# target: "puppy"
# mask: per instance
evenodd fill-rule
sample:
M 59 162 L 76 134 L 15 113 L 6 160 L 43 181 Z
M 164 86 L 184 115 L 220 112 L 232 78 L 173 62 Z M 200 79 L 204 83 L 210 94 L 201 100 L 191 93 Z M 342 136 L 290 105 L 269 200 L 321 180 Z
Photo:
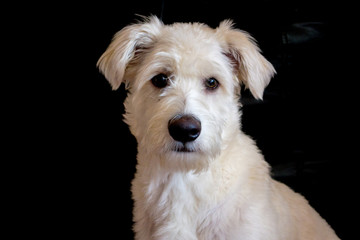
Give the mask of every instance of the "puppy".
M 231 21 L 223 21 L 215 30 L 201 23 L 177 23 L 165 26 L 157 17 L 150 17 L 142 22 L 127 26 L 116 34 L 108 48 L 96 64 L 115 90 L 124 82 L 129 92 L 124 104 L 126 111 L 124 118 L 138 142 L 137 170 L 132 185 L 135 240 L 223 240 L 325 240 L 339 239 L 330 227 L 308 203 L 303 197 L 270 177 L 268 165 L 253 141 L 241 131 L 239 106 L 240 86 L 244 86 L 249 89 L 255 98 L 261 99 L 264 91 L 275 71 L 273 67 L 261 54 L 253 39 L 247 33 L 233 28 Z

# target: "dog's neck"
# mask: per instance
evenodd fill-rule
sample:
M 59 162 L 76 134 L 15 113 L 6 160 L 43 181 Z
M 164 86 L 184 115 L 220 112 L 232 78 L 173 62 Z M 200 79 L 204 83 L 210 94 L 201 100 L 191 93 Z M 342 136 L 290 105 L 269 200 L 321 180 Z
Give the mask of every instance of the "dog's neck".
M 253 141 L 243 134 L 239 134 L 234 140 L 236 144 L 232 144 L 233 148 L 229 147 L 220 153 L 218 157 L 210 162 L 208 166 L 201 171 L 190 170 L 190 171 L 169 171 L 160 165 L 155 163 L 158 159 L 146 159 L 148 164 L 138 164 L 134 186 L 133 193 L 142 195 L 142 199 L 141 206 L 149 218 L 156 217 L 148 220 L 154 224 L 153 229 L 163 229 L 173 225 L 185 224 L 182 219 L 178 219 L 175 217 L 188 218 L 187 222 L 189 229 L 202 224 L 205 222 L 212 225 L 208 229 L 212 229 L 216 228 L 217 219 L 227 212 L 226 214 L 230 214 L 225 206 L 235 204 L 228 201 L 243 201 L 240 199 L 247 199 L 247 195 L 250 191 L 249 186 L 257 186 L 258 184 L 249 184 L 248 181 L 265 182 L 261 178 L 268 176 L 268 166 L 260 154 L 258 156 L 264 164 L 259 166 L 256 162 L 260 159 L 248 158 L 249 151 L 255 150 L 249 148 Z M 144 158 L 145 154 L 139 151 L 139 157 Z M 241 149 L 239 146 L 248 146 L 248 148 Z M 247 203 L 237 203 L 242 205 Z M 154 164 L 150 164 L 152 160 Z

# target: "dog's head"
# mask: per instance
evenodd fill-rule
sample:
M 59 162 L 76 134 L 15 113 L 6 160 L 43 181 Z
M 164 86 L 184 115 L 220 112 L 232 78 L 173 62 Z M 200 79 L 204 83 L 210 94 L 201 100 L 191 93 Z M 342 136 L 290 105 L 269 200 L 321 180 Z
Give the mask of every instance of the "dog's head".
M 157 17 L 152 17 L 143 22 L 127 26 L 116 34 L 111 44 L 98 61 L 98 67 L 110 83 L 113 89 L 117 89 L 124 82 L 129 91 L 125 104 L 126 111 L 125 120 L 139 143 L 139 154 L 147 152 L 148 156 L 158 155 L 168 159 L 182 158 L 183 161 L 173 161 L 176 162 L 191 163 L 193 159 L 212 159 L 220 153 L 239 131 L 239 123 L 240 119 L 238 100 L 241 84 L 250 89 L 255 98 L 261 99 L 264 91 L 275 71 L 273 67 L 260 53 L 254 41 L 247 33 L 232 28 L 232 21 L 223 21 L 216 30 L 199 23 L 188 24 L 182 23 L 176 23 L 172 25 L 164 25 Z M 203 165 L 197 160 L 197 165 Z

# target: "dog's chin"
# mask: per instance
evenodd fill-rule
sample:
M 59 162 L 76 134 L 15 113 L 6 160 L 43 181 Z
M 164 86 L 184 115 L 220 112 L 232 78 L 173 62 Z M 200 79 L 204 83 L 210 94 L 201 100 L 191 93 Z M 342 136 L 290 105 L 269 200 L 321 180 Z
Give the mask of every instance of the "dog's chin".
M 173 145 L 171 149 L 172 152 L 181 153 L 195 153 L 199 151 L 197 148 L 190 144 L 188 144 L 176 143 L 175 145 L 174 143 L 174 147 Z
M 196 152 L 196 150 L 187 148 L 188 147 L 184 147 L 180 148 L 177 148 L 173 149 L 173 151 L 181 153 L 191 153 Z

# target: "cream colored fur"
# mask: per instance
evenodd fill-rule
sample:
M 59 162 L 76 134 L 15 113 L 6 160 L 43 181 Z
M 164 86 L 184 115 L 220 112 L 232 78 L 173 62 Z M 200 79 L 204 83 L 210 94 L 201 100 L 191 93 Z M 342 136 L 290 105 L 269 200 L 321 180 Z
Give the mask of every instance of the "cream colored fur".
M 308 203 L 303 197 L 270 177 L 269 167 L 253 141 L 241 131 L 239 105 L 240 85 L 249 88 L 255 98 L 261 99 L 265 88 L 275 72 L 274 68 L 261 54 L 253 39 L 245 32 L 233 29 L 231 21 L 223 21 L 216 30 L 200 23 L 165 25 L 155 17 L 151 17 L 143 22 L 127 26 L 116 34 L 111 44 L 98 61 L 98 66 L 115 90 L 124 82 L 129 91 L 125 104 L 126 109 L 125 120 L 138 143 L 137 171 L 131 187 L 135 204 L 134 211 L 134 223 L 135 239 L 142 240 L 223 240 L 330 240 L 339 239 L 330 227 Z M 178 114 L 190 114 L 197 117 L 201 122 L 201 134 L 195 141 L 186 143 L 186 148 L 193 152 L 177 152 L 179 143 L 169 135 L 168 121 Z M 170 83 L 164 88 L 160 89 L 151 84 L 151 78 L 160 73 L 167 74 Z M 204 81 L 212 77 L 216 78 L 220 84 L 217 89 L 210 91 L 204 86 Z

